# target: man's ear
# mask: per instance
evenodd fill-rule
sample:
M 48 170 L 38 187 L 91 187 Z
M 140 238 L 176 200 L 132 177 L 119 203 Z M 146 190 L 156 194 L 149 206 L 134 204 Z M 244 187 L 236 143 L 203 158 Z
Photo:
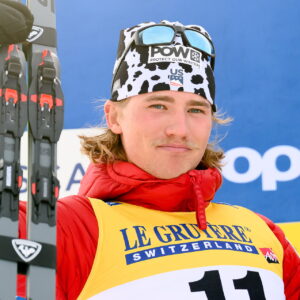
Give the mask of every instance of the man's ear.
M 105 102 L 104 109 L 107 124 L 111 131 L 116 134 L 120 134 L 122 133 L 122 129 L 119 123 L 119 116 L 120 112 L 116 106 L 117 105 L 113 102 L 109 100 Z

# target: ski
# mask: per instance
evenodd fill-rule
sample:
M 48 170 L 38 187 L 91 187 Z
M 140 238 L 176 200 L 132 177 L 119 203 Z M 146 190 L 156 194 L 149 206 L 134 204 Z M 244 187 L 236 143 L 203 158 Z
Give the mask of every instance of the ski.
M 60 69 L 56 49 L 56 23 L 54 5 L 54 0 L 28 0 L 28 7 L 34 16 L 34 26 L 28 40 L 29 46 L 26 52 L 27 56 L 29 73 L 28 112 L 29 124 L 29 136 L 28 179 L 30 183 L 28 187 L 27 218 L 27 227 L 28 239 L 34 242 L 35 251 L 44 250 L 44 254 L 38 264 L 29 264 L 27 274 L 27 299 L 37 300 L 42 299 L 46 300 L 55 299 L 56 263 L 56 205 L 59 189 L 59 182 L 56 176 L 57 162 L 56 146 L 63 127 L 63 96 L 60 81 Z
M 55 299 L 56 251 L 56 203 L 59 191 L 59 182 L 56 176 L 57 162 L 56 151 L 57 143 L 63 127 L 63 97 L 60 81 L 60 67 L 56 52 L 56 27 L 54 5 L 54 0 L 32 0 L 27 3 L 29 10 L 19 1 L 1 0 L 0 5 L 1 11 L 0 34 L 0 246 L 0 300 L 16 299 L 17 291 L 17 274 L 25 274 L 27 279 L 26 296 L 28 300 Z M 22 171 L 20 163 L 20 140 L 23 134 L 28 122 L 28 168 L 27 239 L 18 239 L 19 217 L 19 194 L 22 183 Z M 26 74 L 28 70 L 29 89 L 27 87 Z M 23 42 L 28 37 L 26 44 L 8 44 Z M 32 28 L 33 13 L 35 21 Z M 17 16 L 19 24 L 15 22 Z
M 22 170 L 20 164 L 20 140 L 27 123 L 27 90 L 25 74 L 26 72 L 26 64 L 24 55 L 17 45 L 3 45 L 0 49 L 0 245 L 0 300 L 15 299 L 16 295 L 17 263 L 23 261 L 14 250 L 18 238 L 18 231 L 19 193 L 22 183 Z

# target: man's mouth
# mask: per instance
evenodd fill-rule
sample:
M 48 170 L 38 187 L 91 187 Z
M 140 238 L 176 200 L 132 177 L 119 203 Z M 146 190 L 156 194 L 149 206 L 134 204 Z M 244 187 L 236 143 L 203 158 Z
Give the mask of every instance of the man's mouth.
M 183 144 L 163 144 L 156 147 L 162 150 L 174 152 L 186 152 L 191 150 L 192 149 L 187 146 Z

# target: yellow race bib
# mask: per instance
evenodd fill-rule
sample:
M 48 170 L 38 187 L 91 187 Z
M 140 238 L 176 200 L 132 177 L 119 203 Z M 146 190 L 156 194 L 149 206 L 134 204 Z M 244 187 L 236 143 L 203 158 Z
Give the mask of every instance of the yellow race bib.
M 99 237 L 96 255 L 90 275 L 82 292 L 78 299 L 109 300 L 119 299 L 142 300 L 162 299 L 233 300 L 278 300 L 285 299 L 282 272 L 283 250 L 280 243 L 263 220 L 254 213 L 242 207 L 211 203 L 206 210 L 208 225 L 207 229 L 202 231 L 196 226 L 195 212 L 162 212 L 124 203 L 106 203 L 97 199 L 90 199 L 99 225 Z

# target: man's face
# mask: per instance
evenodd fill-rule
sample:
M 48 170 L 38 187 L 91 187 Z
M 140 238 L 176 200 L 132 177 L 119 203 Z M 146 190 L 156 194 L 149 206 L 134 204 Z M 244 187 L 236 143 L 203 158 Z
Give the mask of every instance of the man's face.
M 127 104 L 115 108 L 117 109 L 116 126 L 110 126 L 113 132 L 121 134 L 122 142 L 129 161 L 133 163 L 142 169 L 158 178 L 167 179 L 174 178 L 196 167 L 201 160 L 207 146 L 212 126 L 212 117 L 211 106 L 207 100 L 200 96 L 192 93 L 169 91 L 160 91 L 131 97 Z

